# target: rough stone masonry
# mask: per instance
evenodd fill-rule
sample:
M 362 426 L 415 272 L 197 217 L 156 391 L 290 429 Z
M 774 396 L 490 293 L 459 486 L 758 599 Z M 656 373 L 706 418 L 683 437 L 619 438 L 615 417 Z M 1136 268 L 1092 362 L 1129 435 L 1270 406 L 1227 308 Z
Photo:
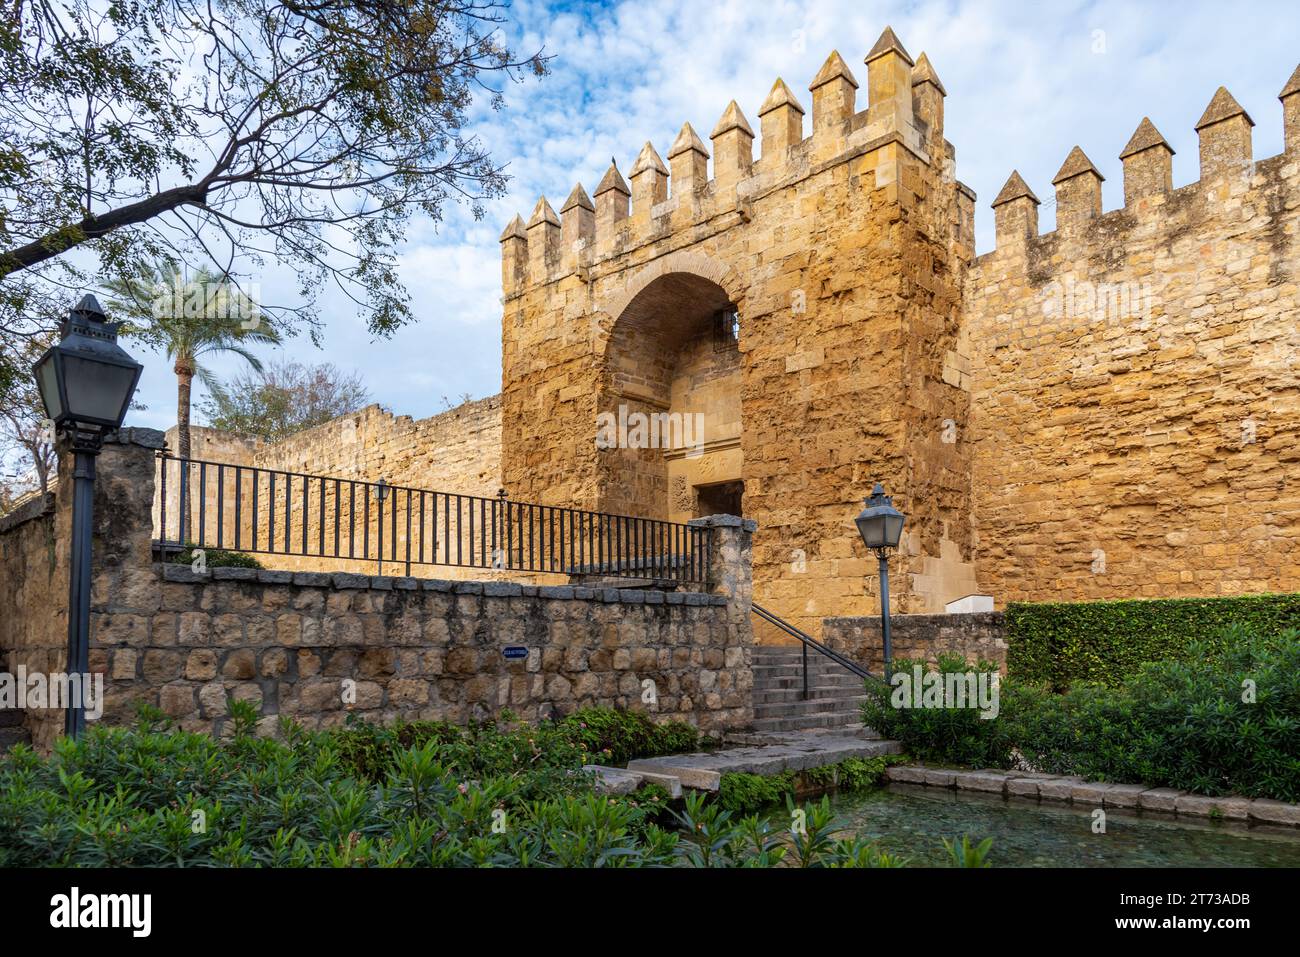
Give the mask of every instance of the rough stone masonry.
M 93 545 L 90 670 L 105 675 L 104 722 L 129 723 L 139 702 L 157 707 L 184 729 L 223 734 L 233 701 L 249 702 L 259 716 L 259 732 L 275 733 L 282 715 L 310 728 L 337 725 L 353 714 L 372 720 L 483 720 L 507 709 L 530 722 L 594 706 L 644 711 L 655 720 L 682 719 L 714 734 L 752 721 L 751 522 L 723 515 L 697 522 L 710 536 L 706 588 L 696 591 L 533 585 L 500 581 L 455 581 L 354 574 L 216 567 L 199 573 L 190 566 L 151 562 L 154 457 L 163 444 L 163 433 L 128 428 L 110 440 L 99 457 Z M 0 525 L 0 657 L 11 671 L 61 673 L 66 652 L 71 470 L 65 449 L 57 493 Z M 34 745 L 47 750 L 64 728 L 62 708 L 41 708 L 23 715 Z
M 1142 118 L 1123 153 L 1124 207 L 1102 210 L 1099 172 L 1081 147 L 1062 143 L 1054 231 L 1039 234 L 1037 195 L 1015 171 L 994 201 L 996 249 L 974 256 L 975 194 L 956 179 L 956 149 L 944 137 L 945 87 L 925 54 L 913 58 L 889 28 L 864 56 L 865 82 L 833 51 L 802 97 L 778 77 L 752 124 L 738 103 L 729 103 L 705 140 L 686 122 L 664 157 L 647 142 L 626 171 L 612 164 L 592 194 L 577 183 L 557 212 L 545 197 L 502 232 L 502 394 L 417 424 L 368 410 L 256 455 L 310 472 L 343 475 L 358 467 L 414 484 L 529 501 L 676 520 L 731 509 L 755 520 L 754 589 L 758 602 L 815 635 L 824 619 L 874 612 L 875 571 L 851 524 L 873 481 L 883 481 L 909 520 L 894 570 L 895 610 L 924 614 L 972 592 L 1003 602 L 1298 590 L 1300 582 L 1300 336 L 1297 305 L 1297 208 L 1300 204 L 1300 70 L 1281 89 L 1284 153 L 1256 161 L 1251 148 L 1252 119 L 1226 89 L 1206 90 L 1196 179 L 1175 189 L 1172 151 L 1150 118 Z M 703 416 L 699 447 L 600 447 L 597 417 L 620 413 Z

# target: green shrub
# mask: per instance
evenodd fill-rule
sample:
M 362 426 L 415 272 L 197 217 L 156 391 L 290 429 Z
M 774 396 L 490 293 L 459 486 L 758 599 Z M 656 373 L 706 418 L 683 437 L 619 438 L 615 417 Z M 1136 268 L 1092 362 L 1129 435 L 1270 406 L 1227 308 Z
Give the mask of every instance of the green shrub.
M 576 771 L 587 764 L 622 765 L 633 759 L 694 750 L 700 742 L 696 728 L 678 721 L 655 725 L 644 713 L 603 709 L 583 709 L 559 721 L 544 721 L 535 726 L 519 722 L 508 710 L 492 721 L 475 723 L 462 727 L 442 722 L 404 722 L 386 726 L 350 719 L 348 725 L 336 733 L 341 758 L 353 773 L 371 782 L 381 782 L 389 771 L 395 754 L 433 742 L 438 745 L 447 766 L 471 777 L 502 776 L 524 779 L 529 796 L 572 791 Z
M 873 677 L 865 683 L 866 700 L 862 706 L 863 722 L 887 739 L 899 741 L 906 753 L 919 760 L 949 762 L 978 767 L 1009 767 L 1014 744 L 1002 719 L 983 719 L 975 708 L 895 708 L 892 703 L 894 688 L 882 679 Z M 932 671 L 940 673 L 997 672 L 996 664 L 984 660 L 970 666 L 960 655 L 940 655 L 937 666 L 932 667 L 923 660 L 897 660 L 893 666 L 895 673 L 908 673 L 918 666 L 925 672 Z M 1006 715 L 1008 695 L 1015 693 L 1004 680 L 1000 685 L 1001 717 Z
M 1300 628 L 1300 594 L 1221 597 L 1040 604 L 1011 603 L 1007 608 L 1008 673 L 1017 680 L 1043 684 L 1060 691 L 1081 680 L 1115 686 L 1145 662 L 1185 659 L 1192 641 L 1210 641 L 1218 651 L 1248 635 L 1275 636 L 1290 628 Z
M 809 834 L 790 838 L 759 819 L 734 820 L 731 812 L 701 793 L 690 794 L 680 815 L 664 814 L 667 793 L 653 785 L 621 799 L 598 796 L 572 767 L 583 752 L 555 726 L 530 739 L 528 728 L 481 726 L 464 731 L 430 723 L 387 730 L 362 725 L 316 733 L 282 721 L 283 741 L 252 736 L 256 716 L 250 706 L 235 701 L 229 740 L 164 728 L 154 708 L 133 729 L 94 725 L 76 741 L 62 739 L 48 759 L 21 745 L 0 760 L 0 866 L 147 866 L 410 867 L 415 866 L 630 867 L 671 865 L 768 867 L 782 863 L 788 847 L 803 866 L 891 866 L 897 863 L 860 840 L 837 839 L 827 804 L 805 808 Z M 571 787 L 545 794 L 566 767 Z
M 786 771 L 776 775 L 765 776 L 742 772 L 729 772 L 721 775 L 717 802 L 724 808 L 736 813 L 756 810 L 778 803 L 795 790 L 797 779 L 795 772 Z
M 700 747 L 701 740 L 697 728 L 675 720 L 657 725 L 643 712 L 606 709 L 581 709 L 558 722 L 561 732 L 583 747 L 601 763 L 623 765 L 632 759 L 693 751 Z
M 227 567 L 261 569 L 265 566 L 254 556 L 239 552 L 200 546 L 190 543 L 181 551 L 172 556 L 168 561 L 173 564 L 192 565 L 195 560 L 195 552 L 201 550 L 204 554 L 204 562 L 207 568 Z
M 1143 664 L 1117 688 L 1077 683 L 1064 695 L 1010 679 L 1001 682 L 999 717 L 983 721 L 970 709 L 893 709 L 880 682 L 869 687 L 863 719 L 885 736 L 898 740 L 908 754 L 923 760 L 979 767 L 1027 767 L 1050 773 L 1079 775 L 1088 779 L 1178 788 L 1214 796 L 1233 794 L 1300 802 L 1300 632 L 1288 631 L 1274 637 L 1237 635 L 1225 645 L 1194 642 L 1186 648 L 1186 659 Z M 966 670 L 958 661 L 946 660 L 943 669 Z M 1255 700 L 1243 700 L 1252 686 Z

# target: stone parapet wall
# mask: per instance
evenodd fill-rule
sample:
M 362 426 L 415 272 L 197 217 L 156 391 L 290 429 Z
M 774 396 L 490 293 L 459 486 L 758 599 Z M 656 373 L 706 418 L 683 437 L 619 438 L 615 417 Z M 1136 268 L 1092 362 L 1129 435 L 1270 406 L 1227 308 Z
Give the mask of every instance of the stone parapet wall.
M 941 654 L 959 654 L 972 664 L 980 660 L 996 662 L 1002 674 L 1006 673 L 1007 649 L 1004 614 L 1000 612 L 918 615 L 896 615 L 891 617 L 891 639 L 894 659 L 922 659 L 935 664 Z M 880 616 L 827 619 L 823 624 L 823 642 L 834 650 L 875 674 L 882 674 L 884 665 Z
M 136 700 L 154 704 L 187 729 L 220 733 L 228 717 L 228 700 L 246 700 L 258 707 L 268 734 L 283 715 L 309 727 L 337 726 L 353 711 L 373 720 L 482 720 L 507 708 L 532 721 L 590 706 L 628 708 L 687 721 L 711 732 L 746 725 L 750 719 L 750 637 L 730 616 L 726 597 L 706 594 L 423 580 L 356 575 L 218 568 L 199 576 L 184 566 L 159 566 L 159 587 L 147 606 L 116 606 L 98 617 L 91 667 L 110 675 L 105 718 L 116 723 L 129 720 Z M 523 658 L 505 658 L 505 648 L 522 649 Z
M 426 580 L 332 572 L 214 568 L 198 574 L 190 566 L 153 564 L 151 535 L 156 451 L 163 446 L 163 433 L 126 429 L 98 456 L 93 543 L 90 669 L 105 676 L 104 721 L 132 721 L 137 701 L 154 705 L 189 730 L 223 733 L 231 700 L 247 700 L 259 710 L 261 731 L 272 733 L 283 715 L 310 727 L 331 726 L 353 711 L 377 720 L 435 719 L 459 722 L 488 717 L 506 708 L 531 721 L 588 706 L 622 707 L 687 721 L 711 733 L 746 726 L 751 720 L 750 556 L 753 523 L 721 516 L 699 521 L 710 533 L 707 593 L 540 585 L 522 582 Z M 65 477 L 53 497 L 0 525 L 0 661 L 46 673 L 63 671 L 66 651 L 71 484 Z M 25 715 L 34 745 L 48 750 L 63 729 L 63 709 L 42 709 Z M 522 649 L 520 658 L 505 658 L 506 647 Z M 73 474 L 64 458 L 59 475 Z

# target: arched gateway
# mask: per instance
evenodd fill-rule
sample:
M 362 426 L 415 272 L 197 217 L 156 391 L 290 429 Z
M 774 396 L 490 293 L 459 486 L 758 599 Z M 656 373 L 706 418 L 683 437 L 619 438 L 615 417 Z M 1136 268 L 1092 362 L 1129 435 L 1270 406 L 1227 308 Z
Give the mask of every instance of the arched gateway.
M 943 602 L 971 591 L 969 481 L 963 448 L 942 444 L 941 420 L 965 421 L 969 393 L 943 379 L 944 364 L 957 350 L 957 283 L 971 251 L 971 194 L 948 176 L 938 83 L 923 82 L 914 96 L 911 60 L 889 32 L 866 59 L 871 105 L 855 109 L 856 79 L 835 53 L 812 82 L 811 136 L 802 136 L 802 105 L 780 80 L 761 108 L 761 153 L 754 159 L 754 131 L 736 103 L 729 104 L 712 132 L 712 176 L 708 148 L 686 123 L 664 160 L 646 143 L 626 180 L 611 165 L 591 199 L 579 184 L 557 214 L 543 197 L 526 223 L 518 216 L 503 233 L 503 309 L 502 472 L 511 498 L 677 520 L 737 510 L 758 523 L 754 552 L 755 600 L 815 635 L 824 616 L 871 613 L 871 571 L 851 521 L 877 479 L 894 491 L 911 519 L 896 589 L 906 611 L 940 610 Z

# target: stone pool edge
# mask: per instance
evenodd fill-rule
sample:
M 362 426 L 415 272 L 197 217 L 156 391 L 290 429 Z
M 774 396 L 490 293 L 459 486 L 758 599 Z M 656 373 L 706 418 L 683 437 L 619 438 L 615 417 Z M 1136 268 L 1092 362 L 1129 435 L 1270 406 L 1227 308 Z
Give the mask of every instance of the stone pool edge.
M 1264 824 L 1300 827 L 1300 806 L 1270 799 L 1253 799 L 1239 796 L 1211 797 L 1173 788 L 1085 781 L 1082 777 L 1017 771 L 950 769 L 911 764 L 888 766 L 883 774 L 886 782 L 920 785 L 1086 805 L 1166 812 L 1184 816 L 1212 818 L 1216 807 L 1222 819 Z

